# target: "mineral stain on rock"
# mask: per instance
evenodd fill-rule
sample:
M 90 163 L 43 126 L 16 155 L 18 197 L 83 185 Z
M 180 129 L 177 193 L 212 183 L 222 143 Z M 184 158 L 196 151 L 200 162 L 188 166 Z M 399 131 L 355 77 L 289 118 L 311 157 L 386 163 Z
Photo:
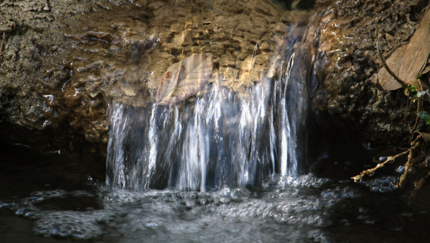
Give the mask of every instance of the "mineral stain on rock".
M 172 65 L 166 72 L 161 79 L 157 92 L 156 103 L 160 105 L 174 104 L 182 101 L 193 95 L 197 94 L 209 80 L 212 76 L 213 62 L 213 55 L 209 53 L 204 53 L 202 54 L 195 54 L 183 59 L 179 62 Z

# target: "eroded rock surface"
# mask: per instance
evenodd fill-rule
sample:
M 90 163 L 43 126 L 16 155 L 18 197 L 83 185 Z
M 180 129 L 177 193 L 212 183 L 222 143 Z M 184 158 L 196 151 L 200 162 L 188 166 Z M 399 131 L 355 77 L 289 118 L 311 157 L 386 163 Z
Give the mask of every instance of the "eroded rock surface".
M 213 57 L 213 70 L 209 83 L 226 86 L 234 91 L 244 93 L 247 87 L 255 85 L 263 75 L 271 77 L 277 74 L 268 69 L 270 62 L 279 61 L 271 56 L 286 34 L 294 30 L 290 25 L 305 26 L 313 14 L 305 11 L 292 11 L 269 0 L 200 0 L 194 1 L 128 0 L 93 1 L 53 0 L 14 1 L 10 0 L 0 4 L 0 32 L 5 33 L 3 48 L 0 56 L 0 103 L 1 135 L 8 140 L 36 145 L 51 149 L 84 150 L 97 152 L 105 150 L 108 137 L 106 115 L 108 104 L 114 100 L 135 106 L 145 106 L 154 101 L 161 78 L 168 68 L 193 54 L 210 53 Z M 409 104 L 402 91 L 385 91 L 378 85 L 377 72 L 382 66 L 376 54 L 375 28 L 377 24 L 382 34 L 381 44 L 385 56 L 389 56 L 395 49 L 408 41 L 420 20 L 423 8 L 429 1 L 411 0 L 378 1 L 362 0 L 328 1 L 317 1 L 318 12 L 314 20 L 313 35 L 307 36 L 310 42 L 313 38 L 318 51 L 314 73 L 319 78 L 319 85 L 313 96 L 313 103 L 339 125 L 356 128 L 366 139 L 386 143 L 397 143 L 406 137 L 415 120 L 415 104 Z M 196 96 L 206 92 L 204 88 Z
M 1 115 L 4 135 L 15 141 L 36 142 L 36 146 L 46 143 L 47 147 L 72 149 L 87 142 L 94 144 L 83 148 L 95 151 L 105 148 L 108 136 L 107 129 L 106 112 L 109 101 L 116 100 L 135 106 L 145 106 L 154 101 L 162 76 L 169 67 L 194 54 L 209 53 L 213 58 L 213 70 L 209 82 L 228 87 L 234 91 L 245 92 L 246 88 L 254 85 L 269 68 L 270 58 L 277 44 L 288 31 L 288 25 L 301 19 L 305 21 L 311 14 L 304 11 L 290 12 L 284 7 L 268 0 L 167 1 L 149 0 L 127 1 L 87 1 L 81 4 L 74 1 L 6 1 L 1 5 L 2 19 L 0 30 L 6 33 L 1 57 L 0 88 Z M 30 139 L 25 139 L 26 134 L 38 134 Z M 204 87 L 197 95 L 204 94 Z M 40 142 L 36 137 L 45 137 Z

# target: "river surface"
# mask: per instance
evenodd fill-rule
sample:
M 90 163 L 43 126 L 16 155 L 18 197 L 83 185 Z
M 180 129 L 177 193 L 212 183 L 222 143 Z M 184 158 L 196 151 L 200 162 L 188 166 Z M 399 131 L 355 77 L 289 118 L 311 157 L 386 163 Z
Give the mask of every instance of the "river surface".
M 33 149 L 20 145 L 2 144 L 0 178 L 0 237 L 3 242 L 75 242 L 82 239 L 91 242 L 426 242 L 429 236 L 428 189 L 424 188 L 413 198 L 409 200 L 410 185 L 401 190 L 395 189 L 395 182 L 398 178 L 401 164 L 396 163 L 360 183 L 354 183 L 349 177 L 373 165 L 371 157 L 379 151 L 365 149 L 363 145 L 349 140 L 335 139 L 327 151 L 328 157 L 312 167 L 311 172 L 298 177 L 269 178 L 257 187 L 222 188 L 216 191 L 202 192 L 196 191 L 150 190 L 143 192 L 135 192 L 122 189 L 111 190 L 105 186 L 105 158 L 91 157 L 68 159 L 58 153 L 42 154 Z

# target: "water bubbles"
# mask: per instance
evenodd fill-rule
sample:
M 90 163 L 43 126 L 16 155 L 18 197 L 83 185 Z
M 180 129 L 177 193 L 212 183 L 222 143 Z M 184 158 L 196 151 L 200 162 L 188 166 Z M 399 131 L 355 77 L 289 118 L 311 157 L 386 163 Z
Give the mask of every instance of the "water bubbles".
M 38 191 L 31 193 L 31 195 L 34 199 L 35 200 L 44 200 L 52 198 L 59 198 L 63 197 L 68 193 L 64 190 L 63 190 L 57 189 L 59 190 L 43 191 Z
M 313 230 L 307 233 L 309 238 L 314 241 L 312 242 L 325 243 L 329 243 L 331 242 L 329 237 L 319 230 Z
M 236 233 L 240 232 L 240 229 L 236 228 L 231 229 L 229 230 L 231 234 L 232 233 Z
M 196 205 L 194 201 L 190 200 L 188 200 L 184 202 L 185 206 L 187 209 L 191 209 Z
M 358 212 L 361 213 L 367 213 L 368 211 L 369 210 L 363 207 L 359 207 Z
M 405 167 L 403 166 L 399 166 L 394 170 L 398 173 L 399 173 L 403 174 L 405 171 Z
M 414 215 L 410 212 L 403 212 L 401 215 L 401 216 L 406 217 L 411 217 Z
M 78 212 L 47 212 L 42 214 L 40 219 L 36 223 L 34 230 L 36 234 L 42 235 L 46 237 L 50 236 L 54 236 L 65 237 L 70 236 L 76 239 L 82 239 L 86 240 L 102 235 L 102 230 L 97 223 L 97 219 L 99 215 L 95 214 Z
M 83 196 L 91 197 L 95 197 L 95 195 L 94 194 L 87 191 L 81 190 L 77 190 L 75 191 L 70 192 L 66 195 L 69 195 L 75 197 L 85 197 Z
M 231 202 L 231 199 L 226 197 L 223 197 L 219 199 L 219 202 L 223 204 L 226 204 Z
M 347 219 L 341 219 L 340 222 L 343 226 L 350 226 L 351 224 L 351 222 Z
M 243 188 L 222 187 L 219 191 L 209 192 L 163 190 L 151 190 L 143 192 L 135 192 L 124 190 L 103 190 L 98 193 L 93 193 L 83 190 L 69 192 L 60 190 L 42 191 L 35 192 L 20 202 L 0 203 L 0 207 L 10 207 L 23 217 L 37 216 L 33 231 L 42 236 L 92 240 L 119 237 L 126 242 L 135 242 L 143 238 L 148 242 L 185 242 L 190 239 L 200 242 L 230 242 L 238 239 L 252 242 L 262 238 L 262 242 L 276 242 L 286 240 L 293 242 L 301 241 L 304 237 L 315 242 L 328 242 L 332 240 L 317 230 L 332 225 L 333 210 L 348 210 L 348 206 L 341 208 L 339 203 L 347 204 L 360 195 L 355 184 L 330 184 L 329 180 L 316 177 L 310 174 L 305 176 L 278 178 L 283 181 L 281 188 L 276 181 L 267 182 L 268 188 L 253 191 Z M 62 199 L 88 197 L 101 197 L 103 208 L 96 208 L 79 211 L 64 210 L 60 211 L 36 211 L 30 207 L 51 198 Z M 368 207 L 361 206 L 355 209 L 353 220 L 359 221 L 361 226 L 375 226 L 379 221 L 370 217 Z M 342 217 L 337 224 L 349 226 L 352 222 Z M 314 234 L 307 235 L 307 232 L 315 230 Z M 385 182 L 391 182 L 388 177 Z M 320 189 L 323 184 L 326 189 Z M 273 235 L 274 230 L 279 233 Z M 24 209 L 23 202 L 27 203 Z M 201 234 L 204 229 L 205 235 Z
M 368 187 L 369 187 L 370 191 L 374 192 L 385 193 L 397 190 L 396 184 L 399 180 L 400 179 L 394 176 L 384 176 L 382 177 L 373 179 L 360 182 L 360 184 L 362 184 Z
M 364 224 L 369 225 L 373 225 L 377 222 L 374 220 L 372 220 L 368 219 L 364 221 Z
M 202 206 L 206 205 L 208 201 L 206 199 L 202 198 L 198 200 L 199 204 Z
M 357 198 L 361 196 L 357 189 L 349 187 L 342 188 L 338 187 L 334 188 L 336 189 L 328 189 L 321 192 L 321 198 L 325 199 L 329 205 L 331 205 L 339 201 L 340 199 Z
M 308 174 L 296 177 L 289 176 L 287 177 L 281 177 L 278 183 L 279 186 L 284 187 L 288 186 L 300 188 L 310 188 L 310 187 L 314 188 L 318 188 L 325 184 L 329 182 L 330 180 L 326 178 L 318 178 L 316 177 L 311 173 Z
M 158 226 L 157 224 L 153 222 L 148 222 L 150 223 L 146 223 L 145 226 L 145 227 L 149 229 L 153 229 Z

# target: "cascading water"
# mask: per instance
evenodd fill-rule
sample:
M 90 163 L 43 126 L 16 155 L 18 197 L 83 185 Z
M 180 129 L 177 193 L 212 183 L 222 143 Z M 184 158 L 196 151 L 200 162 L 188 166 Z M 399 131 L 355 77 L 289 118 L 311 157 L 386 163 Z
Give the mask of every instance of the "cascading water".
M 133 107 L 120 102 L 113 102 L 110 107 L 110 136 L 108 145 L 107 168 L 107 185 L 136 190 L 154 188 L 174 188 L 180 190 L 198 190 L 202 191 L 218 189 L 224 186 L 233 187 L 240 187 L 258 185 L 265 178 L 278 174 L 283 177 L 294 175 L 303 171 L 308 159 L 306 126 L 308 114 L 310 73 L 312 68 L 310 46 L 304 42 L 304 27 L 290 27 L 288 36 L 281 41 L 270 61 L 270 66 L 257 85 L 247 88 L 245 93 L 234 92 L 224 86 L 221 79 L 205 85 L 207 92 L 193 101 L 186 101 L 178 104 L 160 105 L 155 102 L 145 107 Z M 249 69 L 254 67 L 252 58 Z M 255 45 L 254 54 L 259 46 Z
M 77 14 L 66 18 L 72 20 L 69 30 L 73 29 L 80 35 L 70 35 L 58 49 L 70 44 L 60 59 L 73 60 L 73 66 L 87 69 L 78 75 L 74 72 L 61 96 L 49 95 L 53 114 L 72 105 L 80 108 L 83 114 L 86 100 L 100 114 L 104 114 L 104 106 L 96 101 L 106 97 L 113 97 L 109 108 L 110 136 L 107 163 L 107 187 L 105 183 L 105 168 L 98 168 L 103 159 L 90 156 L 71 158 L 63 155 L 40 153 L 39 149 L 1 143 L 0 184 L 0 242 L 67 242 L 81 240 L 96 242 L 179 242 L 386 242 L 428 242 L 428 198 L 424 187 L 412 199 L 407 196 L 412 184 L 397 192 L 396 185 L 404 168 L 394 164 L 356 184 L 350 179 L 351 175 L 374 166 L 372 158 L 380 152 L 343 135 L 338 129 L 327 137 L 326 153 L 331 155 L 306 172 L 307 165 L 323 137 L 310 130 L 316 118 L 308 105 L 318 77 L 323 77 L 327 69 L 324 48 L 332 44 L 330 37 L 340 38 L 340 33 L 356 28 L 358 34 L 369 17 L 382 16 L 386 21 L 382 27 L 400 20 L 389 4 L 365 1 L 361 17 L 365 22 L 346 22 L 363 7 L 363 1 L 336 1 L 326 10 L 318 10 L 315 21 L 285 28 L 305 12 L 292 11 L 287 14 L 267 0 L 167 1 L 150 0 L 146 1 L 93 1 L 75 3 Z M 193 92 L 180 93 L 170 87 L 161 90 L 160 75 L 181 65 L 196 64 L 185 60 L 203 61 L 213 57 L 211 67 L 202 65 L 179 83 L 178 89 L 190 84 Z M 29 28 L 21 33 L 11 33 L 14 41 L 27 40 L 38 42 L 38 33 Z M 328 85 L 317 91 L 314 101 L 324 102 L 324 88 L 334 88 Z M 13 45 L 8 40 L 4 62 L 9 63 Z M 16 14 L 17 4 L 3 5 L 1 10 Z M 45 21 L 52 23 L 52 29 L 63 29 L 57 17 Z M 347 52 L 338 49 L 326 53 L 342 59 Z M 61 3 L 50 12 L 35 14 L 66 13 Z M 104 128 L 103 123 L 89 123 L 87 129 Z M 53 80 L 62 76 L 54 70 L 46 77 Z M 83 99 L 81 92 L 85 87 L 93 99 Z M 293 7 L 308 1 L 286 0 Z M 184 101 L 180 101 L 196 90 L 201 93 Z M 226 78 L 228 69 L 235 71 L 235 78 Z M 73 127 L 80 118 L 74 117 L 68 124 Z M 67 97 L 66 106 L 60 106 L 62 97 Z M 420 8 L 409 2 L 406 6 L 414 6 L 411 13 Z M 392 7 L 403 5 L 396 0 Z M 205 82 L 194 84 L 201 77 Z M 172 72 L 178 77 L 184 74 Z

